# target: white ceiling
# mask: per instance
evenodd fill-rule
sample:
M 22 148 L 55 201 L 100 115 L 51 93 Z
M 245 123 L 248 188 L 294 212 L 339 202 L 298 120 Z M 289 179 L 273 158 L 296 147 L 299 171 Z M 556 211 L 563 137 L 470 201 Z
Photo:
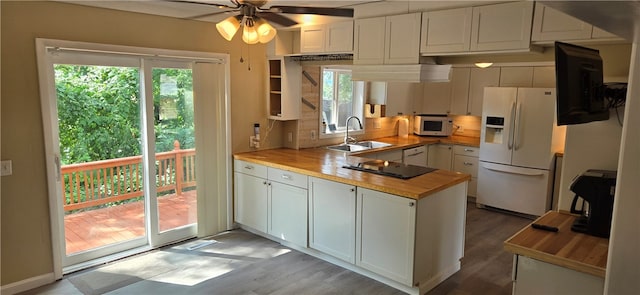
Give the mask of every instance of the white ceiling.
M 354 18 L 370 17 L 374 16 L 407 13 L 411 11 L 419 11 L 468 6 L 472 4 L 501 2 L 509 0 L 459 1 L 443 1 L 423 0 L 403 1 L 397 0 L 375 0 L 345 1 L 337 0 L 319 1 L 273 0 L 264 5 L 265 8 L 278 5 L 287 6 L 344 7 L 354 8 Z M 161 0 L 52 0 L 55 1 L 133 12 L 149 14 L 211 22 L 218 22 L 232 15 L 228 9 L 222 9 L 212 5 L 204 5 L 193 3 L 178 3 L 177 1 Z M 314 16 L 310 22 L 317 23 L 325 23 L 338 21 L 346 19 L 340 17 Z M 230 6 L 235 6 L 228 0 L 189 0 L 195 2 L 226 4 Z M 300 23 L 304 22 L 302 15 L 286 14 L 284 15 Z

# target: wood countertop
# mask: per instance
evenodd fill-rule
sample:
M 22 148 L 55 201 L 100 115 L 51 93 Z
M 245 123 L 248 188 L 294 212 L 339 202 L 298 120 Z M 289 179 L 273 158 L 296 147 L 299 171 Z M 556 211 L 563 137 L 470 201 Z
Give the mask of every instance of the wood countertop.
M 504 242 L 504 249 L 513 253 L 542 261 L 604 278 L 607 259 L 609 239 L 602 238 L 571 231 L 571 227 L 576 217 L 570 214 L 555 212 L 548 212 L 533 223 L 558 227 L 558 232 L 552 232 L 534 229 L 529 225 Z
M 234 159 L 240 160 L 291 171 L 311 176 L 367 188 L 413 199 L 419 199 L 457 184 L 471 179 L 470 175 L 462 173 L 443 170 L 438 170 L 406 180 L 343 168 L 341 166 L 363 162 L 370 159 L 366 158 L 366 153 L 353 153 L 349 154 L 342 152 L 329 150 L 323 147 L 297 150 L 293 149 L 281 148 L 234 154 Z M 475 142 L 479 145 L 479 140 L 457 140 L 453 138 L 441 138 L 411 136 L 407 137 L 390 137 L 374 140 L 390 143 L 395 145 L 389 148 L 375 149 L 373 152 L 404 148 L 433 143 L 447 143 L 474 146 Z

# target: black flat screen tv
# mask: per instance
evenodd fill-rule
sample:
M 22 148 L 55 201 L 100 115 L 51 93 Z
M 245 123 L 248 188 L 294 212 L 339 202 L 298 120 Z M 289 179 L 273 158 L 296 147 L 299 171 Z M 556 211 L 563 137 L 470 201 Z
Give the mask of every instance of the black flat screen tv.
M 557 125 L 565 125 L 580 124 L 595 121 L 609 120 L 609 112 L 604 95 L 604 91 L 602 65 L 602 60 L 597 50 L 561 42 L 555 42 L 556 89 L 557 95 L 557 101 L 556 105 L 557 115 Z

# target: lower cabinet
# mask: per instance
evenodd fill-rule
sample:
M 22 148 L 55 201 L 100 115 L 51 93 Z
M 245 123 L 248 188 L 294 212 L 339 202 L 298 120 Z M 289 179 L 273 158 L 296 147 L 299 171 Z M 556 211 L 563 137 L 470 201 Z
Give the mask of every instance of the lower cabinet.
M 468 186 L 468 196 L 475 197 L 477 192 L 478 163 L 479 157 L 479 148 L 475 147 L 472 147 L 455 145 L 453 148 L 454 157 L 453 155 L 453 171 L 462 172 L 471 175 L 471 179 Z
M 312 177 L 309 178 L 310 187 L 310 206 L 309 210 L 310 214 L 309 229 L 309 246 L 314 249 L 351 263 L 355 263 L 356 191 L 356 187 L 354 186 Z
M 236 160 L 235 165 L 235 221 L 261 234 L 300 246 L 300 251 L 317 256 L 391 285 L 406 292 L 424 294 L 460 269 L 460 261 L 464 253 L 464 235 L 466 207 L 467 183 L 460 183 L 417 200 L 360 187 Z
M 416 220 L 416 200 L 405 198 L 363 188 L 358 188 L 357 196 L 356 261 L 357 265 L 376 273 L 407 285 L 412 285 L 413 281 L 414 243 Z
M 235 221 L 241 224 L 245 225 L 261 232 L 267 232 L 267 197 L 268 189 L 266 177 L 267 177 L 267 169 L 265 166 L 239 161 L 235 161 L 234 185 L 235 195 Z
M 428 167 L 430 167 L 445 170 L 452 170 L 452 159 L 453 153 L 452 146 L 447 144 L 432 144 L 428 146 Z
M 520 255 L 514 255 L 513 292 L 514 295 L 554 294 L 579 294 L 583 295 L 594 294 L 603 294 L 604 290 L 604 278 L 581 272 L 557 265 L 541 261 Z
M 290 242 L 307 248 L 307 189 L 293 186 L 276 182 L 272 182 L 269 197 L 269 220 L 267 233 L 282 240 Z
M 308 247 L 307 230 L 308 218 L 307 214 L 308 206 L 308 177 L 301 174 L 236 160 L 235 165 L 235 179 L 234 183 L 235 197 L 235 221 L 250 228 L 288 242 L 304 247 Z

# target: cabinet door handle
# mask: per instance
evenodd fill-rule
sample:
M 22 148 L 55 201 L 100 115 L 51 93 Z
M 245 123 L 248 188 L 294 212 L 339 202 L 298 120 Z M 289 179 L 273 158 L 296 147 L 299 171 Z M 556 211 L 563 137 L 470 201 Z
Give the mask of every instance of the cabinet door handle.
M 252 166 L 246 165 L 248 166 L 243 167 L 248 170 L 252 170 L 255 168 Z
M 462 163 L 466 166 L 471 166 L 474 164 L 470 162 L 464 162 Z
M 409 205 L 409 207 L 412 207 L 416 204 L 414 202 L 410 202 Z
M 281 177 L 286 180 L 292 180 L 292 176 L 291 175 L 283 174 Z
M 465 147 L 464 151 L 468 152 L 472 152 L 475 150 L 466 148 Z
M 263 181 L 263 185 L 267 185 L 267 181 Z
M 350 191 L 351 192 L 355 192 L 355 188 L 351 188 Z

